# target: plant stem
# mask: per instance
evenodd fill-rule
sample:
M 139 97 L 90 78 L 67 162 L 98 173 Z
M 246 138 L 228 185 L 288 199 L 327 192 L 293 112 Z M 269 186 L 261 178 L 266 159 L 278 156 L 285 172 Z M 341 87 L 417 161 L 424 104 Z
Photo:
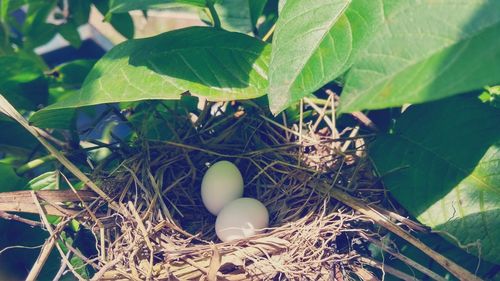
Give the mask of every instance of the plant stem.
M 264 36 L 262 39 L 263 41 L 267 41 L 271 36 L 274 32 L 276 27 L 276 23 L 275 22 L 272 26 Z
M 21 175 L 44 164 L 45 163 L 49 162 L 55 159 L 56 158 L 52 155 L 47 155 L 40 158 L 35 159 L 17 168 L 16 173 L 17 171 L 17 174 Z
M 209 10 L 211 18 L 212 18 L 213 26 L 216 28 L 221 29 L 221 24 L 220 19 L 214 6 L 214 0 L 207 0 L 206 3 L 207 6 Z

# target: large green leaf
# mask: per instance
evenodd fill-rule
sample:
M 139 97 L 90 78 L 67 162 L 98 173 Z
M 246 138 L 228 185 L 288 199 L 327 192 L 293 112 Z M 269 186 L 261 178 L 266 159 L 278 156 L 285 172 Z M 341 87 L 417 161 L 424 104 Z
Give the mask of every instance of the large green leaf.
M 420 103 L 438 99 L 490 85 L 500 82 L 500 0 L 470 0 L 464 1 L 448 0 L 398 1 L 397 7 L 386 7 L 384 22 L 367 48 L 362 52 L 348 75 L 341 99 L 340 112 L 349 112 L 365 109 L 377 109 L 402 105 L 406 103 Z
M 118 45 L 105 55 L 94 67 L 86 79 L 79 94 L 71 96 L 36 113 L 41 114 L 49 110 L 80 107 L 104 103 L 125 102 L 155 99 L 178 99 L 187 92 L 195 96 L 201 96 L 213 101 L 244 99 L 248 99 L 264 95 L 267 87 L 267 71 L 270 46 L 259 40 L 239 33 L 235 33 L 204 27 L 193 27 L 165 33 L 151 38 L 130 40 Z
M 201 7 L 206 7 L 206 0 L 144 0 L 140 1 L 134 0 L 112 0 L 110 6 L 110 13 L 123 13 L 128 12 L 134 10 L 146 10 L 150 9 L 159 8 L 170 7 L 174 5 L 191 5 Z
M 284 5 L 280 14 L 273 39 L 273 45 L 269 74 L 269 98 L 271 111 L 275 114 L 283 110 L 296 101 L 318 89 L 341 74 L 350 67 L 358 51 L 366 45 L 372 31 L 383 19 L 383 10 L 382 1 L 364 0 L 325 0 L 305 0 L 303 1 L 287 1 Z
M 454 236 L 464 245 L 480 241 L 482 258 L 496 263 L 500 263 L 500 245 L 498 241 L 500 234 L 500 109 L 480 102 L 476 96 L 465 95 L 427 104 L 410 107 L 397 122 L 394 134 L 379 136 L 370 151 L 374 162 L 386 185 L 397 200 L 420 221 L 436 230 L 445 231 Z M 471 253 L 479 254 L 477 247 L 470 247 Z

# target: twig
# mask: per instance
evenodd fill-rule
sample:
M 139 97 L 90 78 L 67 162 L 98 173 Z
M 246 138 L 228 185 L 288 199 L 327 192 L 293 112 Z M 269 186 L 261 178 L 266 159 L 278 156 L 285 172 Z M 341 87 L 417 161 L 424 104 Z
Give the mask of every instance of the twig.
M 460 280 L 473 281 L 480 281 L 481 279 L 459 265 L 435 251 L 402 229 L 387 218 L 368 206 L 363 202 L 337 189 L 332 189 L 328 185 L 323 186 L 324 192 L 326 192 L 339 201 L 349 206 L 355 210 L 367 216 L 381 226 L 382 226 L 399 236 L 426 254 L 451 273 Z
M 273 25 L 264 36 L 262 39 L 263 41 L 267 41 L 272 35 L 274 32 L 276 28 L 276 23 L 273 24 Z
M 396 252 L 389 247 L 382 244 L 381 242 L 366 235 L 362 235 L 363 237 L 391 255 L 402 261 L 408 265 L 416 269 L 425 274 L 431 278 L 438 281 L 445 281 L 448 280 L 427 268 L 407 257 L 401 254 Z
M 314 124 L 312 131 L 314 132 L 319 124 L 319 123 L 323 119 L 332 130 L 333 132 L 333 129 L 335 126 L 331 119 L 329 117 L 325 115 L 326 109 L 327 108 L 330 97 L 329 97 L 326 104 L 324 105 L 323 109 L 322 109 L 311 100 L 308 98 L 304 98 L 304 102 L 305 100 L 308 104 L 310 106 L 319 113 L 318 121 Z
M 31 191 L 15 191 L 13 192 L 4 192 L 0 193 L 0 211 L 9 212 L 39 213 L 37 208 L 31 197 Z M 44 199 L 44 200 L 53 204 L 61 202 L 78 202 L 79 198 L 70 190 L 44 190 L 40 191 L 37 191 L 37 194 Z M 62 216 L 79 214 L 79 210 L 67 209 L 62 207 L 56 208 L 53 206 L 47 205 L 46 210 L 47 214 Z M 98 196 L 92 191 L 86 190 L 88 191 L 78 191 L 78 194 L 83 200 L 88 201 L 94 200 Z
M 128 201 L 128 206 L 133 216 L 134 217 L 138 227 L 143 236 L 145 242 L 150 252 L 150 257 L 148 270 L 147 274 L 147 278 L 149 281 L 152 275 L 153 266 L 154 250 L 153 246 L 149 238 L 149 235 L 143 222 L 140 216 L 131 201 Z
M 359 112 L 354 112 L 350 113 L 352 116 L 365 126 L 376 132 L 380 131 L 379 130 L 375 123 L 368 117 L 363 113 L 358 111 Z M 330 95 L 333 95 L 333 98 L 336 100 L 334 101 L 338 101 L 340 100 L 339 96 L 329 89 L 326 89 L 325 92 Z
M 63 275 L 64 274 L 67 267 L 67 265 L 62 259 L 61 261 L 61 265 L 57 273 L 53 279 L 53 281 L 57 281 L 60 280 Z M 70 256 L 71 256 L 72 252 L 68 251 L 65 258 L 69 260 Z
M 40 216 L 46 228 L 49 233 L 51 238 L 55 241 L 56 241 L 58 234 L 58 233 L 64 226 L 67 222 L 67 221 L 63 223 L 64 222 L 59 223 L 57 231 L 54 230 L 51 225 L 47 219 L 44 211 L 39 201 L 35 192 L 36 191 L 31 191 L 31 193 L 33 200 L 39 211 Z M 67 266 L 74 275 L 78 280 L 84 281 L 85 279 L 83 278 L 76 272 L 71 264 L 71 262 L 67 259 L 66 255 L 59 244 L 55 242 L 55 245 L 59 252 L 63 261 L 67 264 Z M 38 273 L 41 268 L 37 269 Z
M 33 227 L 38 226 L 40 227 L 44 225 L 43 224 L 39 222 L 27 219 L 21 217 L 16 215 L 10 214 L 1 210 L 0 211 L 0 218 L 2 218 L 8 220 L 13 220 L 21 222 L 29 225 Z
M 36 127 L 30 125 L 22 115 L 0 94 L 0 111 L 16 121 L 37 138 L 42 145 L 62 164 L 76 177 L 80 180 L 91 189 L 108 202 L 109 206 L 119 212 L 119 207 L 116 203 L 112 201 L 110 197 L 104 192 L 89 178 L 82 172 L 57 149 L 53 146 L 45 139 L 44 134 L 42 130 Z
M 38 257 L 25 280 L 28 281 L 32 281 L 37 280 L 37 278 L 41 270 L 50 254 L 51 253 L 56 241 L 56 239 L 54 236 L 50 236 L 46 241 L 43 246 Z
M 381 269 L 381 270 L 386 272 L 399 278 L 404 281 L 417 281 L 416 277 L 410 275 L 394 268 L 390 266 L 369 258 L 364 257 L 360 257 L 358 260 L 361 262 L 371 266 L 374 267 Z

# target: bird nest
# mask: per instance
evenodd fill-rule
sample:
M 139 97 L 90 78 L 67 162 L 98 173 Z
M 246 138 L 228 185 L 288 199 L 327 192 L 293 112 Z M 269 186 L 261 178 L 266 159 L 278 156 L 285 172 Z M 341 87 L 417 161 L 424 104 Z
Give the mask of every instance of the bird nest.
M 172 129 L 173 136 L 171 141 L 145 142 L 140 140 L 140 151 L 132 155 L 116 169 L 108 173 L 100 172 L 94 176 L 98 185 L 120 206 L 119 210 L 108 209 L 105 230 L 100 232 L 94 227 L 97 240 L 101 242 L 98 270 L 94 278 L 100 280 L 331 280 L 342 280 L 353 273 L 353 269 L 361 267 L 357 250 L 365 243 L 359 234 L 366 219 L 331 196 L 330 190 L 339 189 L 365 194 L 367 198 L 373 197 L 372 193 L 362 193 L 364 189 L 372 188 L 375 181 L 371 167 L 364 157 L 364 142 L 351 127 L 340 133 L 323 121 L 320 113 L 314 112 L 315 121 L 301 123 L 290 129 L 285 121 L 279 122 L 256 112 L 249 114 L 242 107 L 232 112 L 214 112 L 202 122 L 180 114 L 167 121 L 166 127 Z M 214 232 L 215 217 L 206 210 L 201 200 L 200 187 L 202 177 L 210 165 L 221 160 L 232 161 L 240 170 L 244 179 L 244 197 L 258 198 L 267 208 L 270 215 L 270 226 L 262 233 L 248 238 L 230 242 L 220 242 Z
M 374 275 L 365 269 L 365 265 L 388 269 L 369 257 L 367 245 L 378 241 L 373 221 L 396 233 L 403 233 L 390 219 L 402 222 L 405 218 L 387 215 L 379 205 L 386 200 L 384 191 L 378 184 L 365 153 L 365 138 L 359 134 L 359 126 L 345 127 L 339 132 L 334 120 L 334 101 L 332 94 L 325 104 L 317 104 L 306 99 L 307 105 L 301 108 L 298 119 L 287 119 L 285 114 L 277 118 L 270 117 L 252 102 L 237 104 L 209 104 L 195 116 L 187 111 L 168 110 L 168 118 L 164 118 L 160 124 L 168 133 L 168 140 L 154 141 L 139 133 L 134 145 L 115 149 L 123 161 L 111 169 L 108 160 L 102 161 L 89 176 L 85 175 L 49 142 L 47 133 L 31 125 L 6 102 L 2 103 L 1 111 L 16 120 L 35 136 L 67 170 L 87 186 L 89 190 L 45 191 L 2 195 L 15 206 L 7 211 L 34 211 L 40 213 L 44 227 L 51 233 L 30 273 L 30 277 L 36 277 L 52 248 L 57 246 L 63 262 L 60 272 L 70 270 L 74 275 L 83 280 L 55 238 L 61 238 L 61 230 L 75 218 L 96 237 L 97 256 L 85 256 L 66 243 L 69 253 L 76 256 L 96 271 L 92 280 L 348 280 L 352 278 L 368 279 Z M 230 242 L 221 242 L 214 232 L 215 217 L 204 208 L 200 193 L 201 179 L 210 165 L 221 160 L 231 161 L 238 167 L 244 177 L 244 196 L 259 199 L 267 208 L 270 215 L 270 227 L 258 235 Z M 44 218 L 49 213 L 63 218 L 55 228 Z M 146 133 L 151 131 L 147 124 L 144 120 L 138 122 Z M 42 225 L 38 222 L 23 220 L 33 225 Z

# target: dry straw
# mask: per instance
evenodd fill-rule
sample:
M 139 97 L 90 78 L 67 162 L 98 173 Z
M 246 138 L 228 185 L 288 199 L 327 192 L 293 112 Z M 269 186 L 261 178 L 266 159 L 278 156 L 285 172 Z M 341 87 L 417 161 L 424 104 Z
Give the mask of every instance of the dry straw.
M 164 122 L 165 129 L 171 133 L 171 141 L 146 141 L 139 137 L 136 150 L 120 151 L 126 158 L 116 169 L 109 170 L 103 165 L 96 167 L 92 175 L 85 175 L 66 159 L 44 136 L 45 132 L 31 126 L 2 98 L 1 111 L 15 119 L 33 133 L 66 168 L 95 192 L 61 191 L 57 194 L 35 193 L 10 198 L 25 207 L 27 212 L 37 212 L 43 217 L 56 213 L 65 217 L 54 230 L 45 219 L 41 220 L 51 235 L 29 277 L 34 280 L 64 226 L 72 218 L 77 218 L 95 234 L 99 253 L 98 257 L 85 257 L 69 245 L 67 254 L 61 252 L 64 261 L 60 271 L 71 270 L 81 280 L 65 255 L 76 255 L 97 271 L 92 280 L 349 280 L 356 277 L 365 280 L 378 280 L 369 268 L 379 268 L 404 280 L 413 280 L 412 276 L 371 259 L 366 248 L 370 242 L 377 244 L 382 233 L 375 223 L 400 236 L 419 248 L 462 280 L 479 280 L 472 274 L 428 248 L 410 235 L 408 230 L 423 231 L 423 227 L 391 211 L 384 191 L 379 185 L 365 154 L 366 137 L 359 134 L 361 127 L 377 129 L 361 112 L 354 114 L 360 125 L 338 131 L 335 122 L 335 95 L 331 92 L 326 102 L 306 99 L 297 121 L 269 117 L 249 101 L 240 107 L 223 104 L 227 108 L 224 112 L 220 106 L 214 115 L 209 113 L 209 105 L 198 117 L 173 111 Z M 210 164 L 220 160 L 229 160 L 236 164 L 244 175 L 245 185 L 245 196 L 257 198 L 267 206 L 271 216 L 270 227 L 263 233 L 247 239 L 223 243 L 217 240 L 214 229 L 215 218 L 203 207 L 199 192 L 201 179 Z M 380 247 L 435 280 L 444 280 L 441 276 L 387 247 Z

